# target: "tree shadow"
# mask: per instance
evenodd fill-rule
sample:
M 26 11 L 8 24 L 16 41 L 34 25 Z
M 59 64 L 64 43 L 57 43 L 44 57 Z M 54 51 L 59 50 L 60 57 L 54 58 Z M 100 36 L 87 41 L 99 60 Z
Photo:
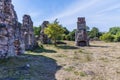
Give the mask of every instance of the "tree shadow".
M 97 47 L 104 48 L 108 48 L 112 46 L 105 46 L 95 45 L 91 45 L 88 47 Z
M 49 53 L 57 53 L 57 51 L 48 49 L 40 48 L 42 47 L 37 47 L 37 48 L 31 51 L 31 52 L 40 53 L 44 53 L 42 52 Z
M 0 80 L 56 80 L 56 79 L 55 75 L 57 71 L 61 69 L 61 65 L 60 67 L 56 62 L 57 61 L 53 59 L 45 56 L 40 55 L 36 55 L 24 54 L 25 55 L 21 55 L 17 57 L 10 58 L 4 61 L 0 62 Z
M 66 42 L 58 41 L 57 40 L 56 44 L 68 44 Z
M 78 49 L 78 47 L 66 45 L 58 45 L 57 48 L 64 49 Z

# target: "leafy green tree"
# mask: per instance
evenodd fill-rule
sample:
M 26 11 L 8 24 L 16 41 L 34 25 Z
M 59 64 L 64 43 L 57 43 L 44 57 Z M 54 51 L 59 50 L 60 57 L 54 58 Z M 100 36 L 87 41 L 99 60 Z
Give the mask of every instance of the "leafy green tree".
M 114 40 L 114 35 L 113 35 L 110 33 L 107 33 L 103 34 L 100 38 L 100 40 L 102 40 L 106 42 L 113 42 Z
M 114 35 L 115 35 L 120 32 L 120 27 L 112 27 L 111 29 L 110 27 L 109 33 L 110 33 Z
M 73 30 L 73 31 L 69 33 L 67 37 L 68 39 L 66 40 L 75 41 L 75 35 L 76 29 Z
M 47 29 L 46 27 L 44 31 L 47 36 L 48 34 L 48 37 L 52 39 L 54 42 L 55 47 L 57 45 L 56 42 L 58 37 L 62 36 L 62 35 L 64 32 L 64 30 L 57 20 L 57 19 L 52 23 L 48 24 L 48 25 Z
M 63 27 L 64 31 L 64 34 L 67 35 L 71 32 L 65 27 Z
M 71 39 L 70 35 L 66 35 L 65 37 L 65 41 L 66 40 L 70 41 Z
M 99 29 L 95 27 L 93 27 L 91 31 L 90 31 L 88 35 L 89 35 L 90 38 L 93 38 L 98 37 L 99 39 Z
M 120 32 L 119 32 L 115 35 L 114 36 L 114 42 L 120 42 Z
M 66 40 L 66 36 L 71 32 L 65 27 L 62 27 L 62 24 L 61 26 L 64 30 L 64 34 L 56 39 L 60 40 Z
M 41 27 L 37 27 L 35 26 L 33 27 L 35 36 L 39 36 L 40 35 Z

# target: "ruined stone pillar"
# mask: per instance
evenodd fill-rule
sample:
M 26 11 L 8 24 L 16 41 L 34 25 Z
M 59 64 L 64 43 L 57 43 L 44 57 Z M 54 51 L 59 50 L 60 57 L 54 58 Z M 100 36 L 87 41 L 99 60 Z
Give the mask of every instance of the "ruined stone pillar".
M 24 15 L 23 18 L 22 30 L 23 40 L 24 38 L 25 49 L 28 50 L 32 50 L 37 44 L 36 40 L 35 39 L 33 27 L 33 23 L 30 16 L 28 15 Z
M 89 45 L 89 41 L 88 40 L 86 26 L 86 22 L 84 17 L 79 17 L 78 20 L 77 25 L 77 29 L 75 35 L 75 42 L 76 46 L 88 46 Z
M 49 21 L 44 21 L 41 26 L 40 36 L 40 40 L 42 44 L 47 44 L 51 43 L 51 41 L 45 33 L 44 35 L 44 29 L 48 27 L 47 26 L 49 23 Z

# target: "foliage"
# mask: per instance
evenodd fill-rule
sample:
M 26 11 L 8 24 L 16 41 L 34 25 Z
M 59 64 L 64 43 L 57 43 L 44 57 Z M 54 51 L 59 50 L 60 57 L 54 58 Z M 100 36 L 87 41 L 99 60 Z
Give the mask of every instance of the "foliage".
M 120 42 L 120 32 L 118 32 L 114 37 L 114 42 Z
M 66 36 L 71 32 L 65 27 L 62 27 L 62 24 L 61 27 L 62 28 L 64 29 L 64 35 L 63 33 L 61 37 L 60 35 L 57 39 L 58 40 L 66 40 Z
M 40 35 L 41 27 L 37 27 L 35 26 L 33 27 L 35 36 L 39 36 Z
M 90 33 L 88 33 L 90 38 L 93 38 L 98 37 L 99 38 L 100 37 L 99 33 L 100 33 L 98 28 L 94 27 L 93 27 L 91 31 L 88 32 Z
M 57 19 L 52 23 L 48 24 L 48 25 L 47 29 L 46 27 L 44 31 L 46 35 L 49 35 L 47 36 L 53 40 L 55 45 L 56 45 L 56 41 L 58 37 L 62 36 L 62 35 L 64 32 L 64 30 L 60 24 L 59 26 L 59 22 L 57 20 Z
M 70 38 L 70 41 L 75 41 L 75 35 L 76 29 L 73 30 L 73 31 L 68 34 Z
M 110 28 L 109 32 L 114 35 L 115 35 L 120 32 L 120 27 L 113 27 L 111 28 Z
M 120 27 L 113 27 L 111 28 L 110 28 L 109 32 L 104 34 L 99 38 L 102 40 L 108 42 L 120 42 Z
M 113 35 L 109 33 L 107 33 L 103 34 L 100 38 L 100 40 L 102 40 L 106 42 L 113 42 L 114 40 L 114 35 Z
M 67 35 L 71 32 L 65 27 L 63 27 L 64 31 L 64 34 Z

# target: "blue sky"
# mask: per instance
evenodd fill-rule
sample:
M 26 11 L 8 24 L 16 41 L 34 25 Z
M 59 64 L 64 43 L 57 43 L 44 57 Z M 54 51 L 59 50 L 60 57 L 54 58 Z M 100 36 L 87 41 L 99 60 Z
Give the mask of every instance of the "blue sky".
M 58 19 L 60 23 L 61 24 L 66 27 L 70 30 L 76 29 L 77 25 L 76 26 L 77 18 L 78 17 L 85 17 L 86 19 L 87 24 L 90 28 L 94 27 L 98 27 L 100 30 L 101 31 L 108 31 L 110 27 L 116 26 L 120 26 L 120 0 L 12 0 L 13 3 L 15 7 L 15 11 L 16 10 L 20 23 L 24 14 L 28 14 L 31 15 L 33 21 L 35 26 L 39 26 L 44 20 L 47 20 L 51 22 L 58 18 Z

